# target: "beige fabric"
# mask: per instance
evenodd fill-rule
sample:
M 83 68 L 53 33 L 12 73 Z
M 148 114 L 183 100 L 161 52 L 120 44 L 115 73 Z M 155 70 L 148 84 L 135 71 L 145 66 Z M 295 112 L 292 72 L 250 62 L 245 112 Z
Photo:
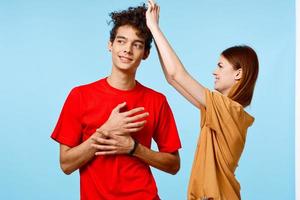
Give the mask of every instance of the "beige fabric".
M 217 92 L 213 92 L 206 89 L 206 107 L 201 107 L 201 132 L 195 154 L 188 190 L 188 200 L 198 200 L 204 198 L 212 198 L 215 200 L 237 200 L 241 199 L 240 194 L 240 187 L 239 183 L 236 179 L 234 173 L 243 150 L 245 142 L 248 127 L 252 125 L 254 118 L 247 113 L 241 105 L 227 97 Z

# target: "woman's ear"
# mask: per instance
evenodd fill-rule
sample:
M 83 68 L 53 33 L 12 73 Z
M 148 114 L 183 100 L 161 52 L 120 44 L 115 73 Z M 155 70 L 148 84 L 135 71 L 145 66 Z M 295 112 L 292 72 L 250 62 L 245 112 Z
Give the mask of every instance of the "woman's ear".
M 237 80 L 237 81 L 241 79 L 242 77 L 242 68 L 241 68 L 237 70 L 236 71 L 235 80 Z

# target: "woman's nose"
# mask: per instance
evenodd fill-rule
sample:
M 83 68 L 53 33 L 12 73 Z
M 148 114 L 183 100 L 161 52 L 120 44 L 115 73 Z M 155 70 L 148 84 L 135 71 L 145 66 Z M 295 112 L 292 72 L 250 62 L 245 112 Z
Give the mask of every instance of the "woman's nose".
M 217 69 L 215 69 L 212 73 L 214 76 L 217 75 Z

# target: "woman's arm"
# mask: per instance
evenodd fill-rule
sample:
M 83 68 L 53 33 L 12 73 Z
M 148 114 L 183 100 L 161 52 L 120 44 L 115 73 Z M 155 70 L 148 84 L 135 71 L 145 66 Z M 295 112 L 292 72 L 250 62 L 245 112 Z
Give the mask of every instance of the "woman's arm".
M 199 108 L 199 104 L 205 105 L 205 88 L 192 77 L 186 70 L 178 57 L 167 40 L 164 35 L 161 31 L 158 24 L 159 12 L 159 7 L 151 0 L 149 0 L 148 7 L 146 14 L 147 21 L 147 25 L 151 32 L 155 41 L 158 52 L 160 59 L 161 64 L 167 80 L 170 84 L 194 105 Z
M 168 77 L 168 75 L 166 71 L 166 67 L 165 67 L 163 62 L 159 51 L 157 47 L 156 47 L 158 51 L 158 54 L 161 65 L 165 76 L 168 83 L 174 87 L 177 91 L 191 103 L 195 106 L 199 108 L 200 108 L 200 105 L 199 101 L 198 101 L 190 94 L 185 90 L 174 80 Z

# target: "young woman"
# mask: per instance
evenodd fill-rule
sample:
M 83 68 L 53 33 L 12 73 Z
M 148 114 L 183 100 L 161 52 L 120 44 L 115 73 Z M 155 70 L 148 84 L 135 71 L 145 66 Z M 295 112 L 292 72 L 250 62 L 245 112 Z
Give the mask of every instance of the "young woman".
M 196 107 L 201 110 L 201 132 L 196 150 L 188 188 L 188 200 L 197 200 L 201 199 L 218 200 L 236 200 L 241 199 L 240 194 L 240 186 L 234 174 L 244 147 L 248 127 L 253 123 L 254 118 L 243 109 L 251 103 L 256 80 L 258 75 L 258 59 L 254 50 L 247 46 L 235 46 L 227 49 L 222 52 L 216 69 L 213 73 L 215 79 L 215 83 L 214 87 L 216 91 L 210 91 L 194 79 L 186 70 L 174 51 L 161 31 L 158 24 L 159 12 L 159 6 L 151 0 L 148 1 L 148 9 L 146 13 L 147 25 L 153 35 L 159 55 L 160 61 L 167 81 L 181 94 Z

